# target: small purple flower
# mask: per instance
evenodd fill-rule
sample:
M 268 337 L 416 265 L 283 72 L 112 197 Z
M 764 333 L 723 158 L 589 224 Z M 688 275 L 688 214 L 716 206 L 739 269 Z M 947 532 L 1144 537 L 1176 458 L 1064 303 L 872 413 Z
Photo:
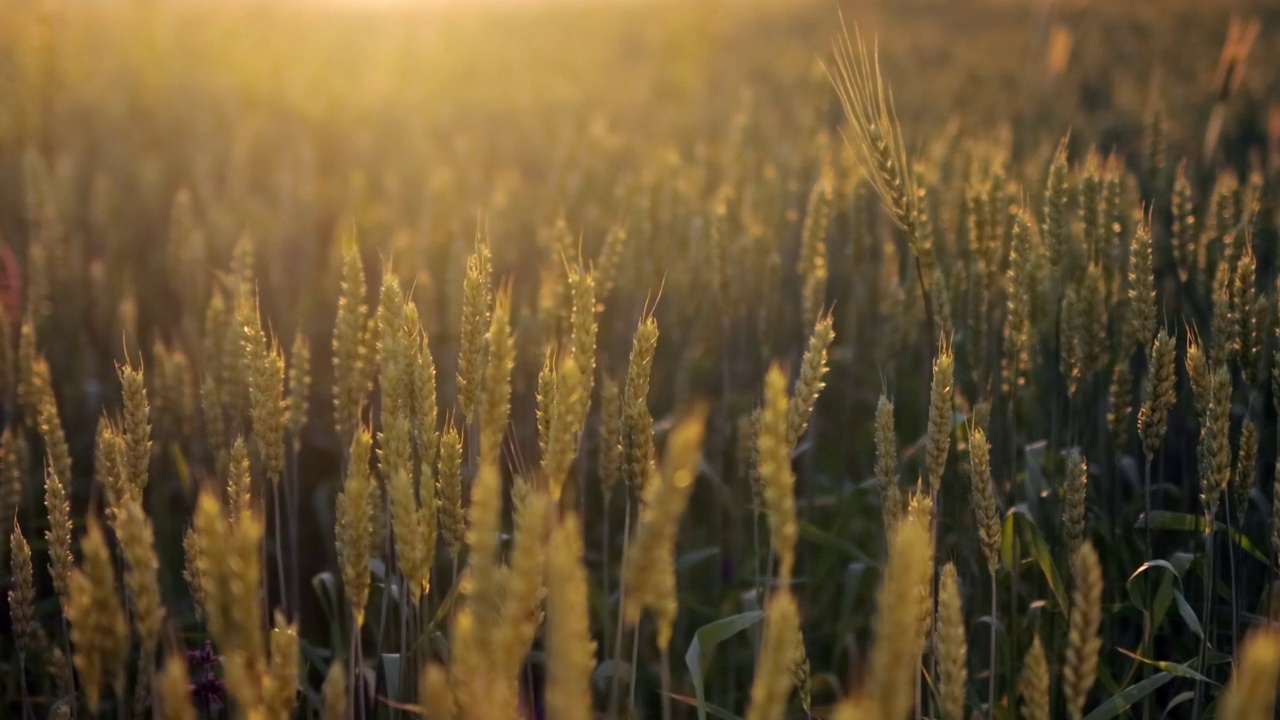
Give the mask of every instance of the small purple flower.
M 227 690 L 215 671 L 220 659 L 211 642 L 206 641 L 200 649 L 195 651 L 188 651 L 187 655 L 188 663 L 193 669 L 190 691 L 194 704 L 207 710 L 224 704 Z

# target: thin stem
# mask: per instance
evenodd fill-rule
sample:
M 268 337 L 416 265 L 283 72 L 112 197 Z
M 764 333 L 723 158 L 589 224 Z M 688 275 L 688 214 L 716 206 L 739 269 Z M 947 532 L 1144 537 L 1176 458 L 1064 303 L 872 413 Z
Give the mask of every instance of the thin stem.
M 615 661 L 615 667 L 621 663 L 622 655 L 623 623 L 623 610 L 625 603 L 625 582 L 620 582 L 620 585 L 613 652 Z M 631 503 L 630 490 L 628 489 L 625 495 L 626 500 L 624 520 L 624 533 L 623 544 L 624 550 L 621 562 L 620 574 L 625 578 L 627 561 L 626 548 L 629 543 L 629 537 L 631 513 Z M 618 718 L 618 706 L 621 690 L 620 686 L 621 678 L 615 669 L 611 684 L 609 708 L 609 718 Z
M 602 512 L 603 516 L 602 525 L 601 547 L 602 567 L 601 590 L 601 629 L 602 639 L 606 646 L 602 648 L 604 657 L 608 657 L 610 650 L 607 644 L 609 638 L 608 626 L 609 618 L 608 605 L 610 582 L 610 567 L 609 534 L 610 525 L 608 508 L 610 496 L 606 493 L 604 497 Z
M 628 710 L 630 715 L 634 716 L 636 704 L 635 699 L 636 695 L 638 654 L 639 638 L 639 624 L 638 622 L 632 627 L 629 691 Z
M 298 525 L 299 509 L 299 492 L 298 487 L 300 444 L 300 439 L 294 438 L 292 445 L 286 477 L 285 494 L 286 498 L 289 542 L 289 561 L 291 581 L 291 594 L 297 606 L 294 620 L 301 614 L 300 576 L 298 547 L 299 529 Z
M 996 697 L 997 657 L 997 634 L 996 623 L 998 607 L 997 571 L 993 568 L 990 573 L 991 609 L 990 640 L 990 665 L 987 716 L 988 720 L 993 720 Z
M 288 616 L 289 608 L 286 594 L 285 571 L 285 560 L 283 552 L 280 489 L 281 482 L 278 478 L 272 485 L 273 497 L 274 526 L 273 530 L 275 545 L 275 554 L 280 606 Z
M 1145 557 L 1148 561 L 1154 559 L 1151 528 L 1152 506 L 1152 456 L 1144 451 L 1144 502 L 1145 508 L 1144 523 Z M 1153 612 L 1153 595 L 1150 575 L 1144 578 L 1144 602 L 1143 613 L 1145 617 L 1143 628 L 1142 655 L 1148 658 L 1152 657 L 1153 631 L 1151 620 Z M 1143 720 L 1151 720 L 1151 698 L 1149 694 L 1143 701 Z M 1150 677 L 1150 665 L 1142 662 L 1143 668 L 1142 672 L 1144 681 Z M 1113 486 L 1119 486 L 1113 477 Z
M 19 651 L 19 671 L 20 691 L 24 720 L 33 720 L 34 716 L 27 688 L 26 672 L 25 667 L 25 651 Z
M 1203 620 L 1202 634 L 1196 670 L 1204 677 L 1206 673 L 1206 663 L 1211 621 L 1213 574 L 1213 531 L 1214 513 L 1209 513 L 1205 537 L 1204 577 Z M 1204 689 L 1204 681 L 1197 681 L 1194 696 L 1192 717 L 1200 718 Z
M 1231 492 L 1224 492 L 1227 529 L 1227 541 L 1226 546 L 1228 558 L 1231 606 L 1231 628 L 1230 651 L 1232 657 L 1234 658 L 1235 645 L 1239 636 L 1238 618 L 1239 614 L 1235 551 L 1234 544 L 1231 540 L 1233 526 L 1232 521 Z

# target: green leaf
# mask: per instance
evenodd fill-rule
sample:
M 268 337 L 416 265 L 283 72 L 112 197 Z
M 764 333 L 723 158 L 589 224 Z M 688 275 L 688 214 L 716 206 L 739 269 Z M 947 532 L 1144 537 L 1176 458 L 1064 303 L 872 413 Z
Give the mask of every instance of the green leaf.
M 1158 629 L 1163 622 L 1173 598 L 1173 580 L 1179 579 L 1176 569 L 1168 562 L 1161 560 L 1155 560 L 1143 564 L 1128 579 L 1125 585 L 1132 604 L 1146 613 L 1147 571 L 1157 569 L 1167 571 L 1161 578 L 1155 596 L 1152 600 L 1152 612 L 1151 627 L 1153 632 Z M 1138 588 L 1139 580 L 1142 587 Z
M 1188 690 L 1175 696 L 1166 707 L 1161 716 L 1161 720 L 1169 716 L 1169 713 L 1177 706 L 1186 702 L 1193 700 L 1195 695 L 1194 691 Z
M 676 572 L 681 573 L 700 563 L 717 556 L 721 552 L 719 547 L 712 546 L 695 550 L 688 552 L 681 556 L 676 561 Z
M 1128 687 L 1101 704 L 1085 717 L 1084 720 L 1109 720 L 1121 714 L 1135 703 L 1153 692 L 1173 679 L 1174 675 L 1166 672 L 1162 672 L 1147 679 Z
M 1181 591 L 1175 591 L 1174 598 L 1176 604 L 1180 615 L 1194 633 L 1199 638 L 1203 638 L 1203 630 L 1200 624 L 1198 617 L 1185 598 Z
M 1194 661 L 1184 664 L 1149 659 L 1122 648 L 1117 648 L 1119 652 L 1143 664 L 1149 665 L 1172 675 L 1209 683 L 1216 686 L 1218 684 L 1189 667 Z
M 1151 512 L 1149 521 L 1145 513 L 1138 518 L 1135 528 L 1149 527 L 1157 530 L 1190 531 L 1204 533 L 1207 526 L 1206 519 L 1201 515 L 1160 510 Z M 1259 561 L 1269 566 L 1270 561 L 1247 536 L 1232 528 L 1229 533 L 1231 541 Z M 1228 529 L 1222 522 L 1214 521 L 1214 532 L 1224 532 Z
M 699 720 L 705 720 L 709 709 L 704 697 L 704 668 L 710 661 L 717 646 L 729 638 L 759 622 L 764 616 L 764 612 L 757 610 L 742 613 L 714 621 L 698 629 L 685 655 L 685 661 L 694 687 Z
M 1057 569 L 1051 552 L 1035 521 L 1023 507 L 1019 506 L 1008 510 L 1002 529 L 1002 553 L 1005 557 L 1006 568 L 1014 569 L 1011 546 L 1014 530 L 1020 530 L 1019 537 L 1022 544 L 1039 566 L 1058 604 L 1059 610 L 1065 614 L 1069 605 L 1065 586 Z
M 401 659 L 399 654 L 382 653 L 381 659 L 389 698 L 393 700 L 400 700 L 399 688 Z

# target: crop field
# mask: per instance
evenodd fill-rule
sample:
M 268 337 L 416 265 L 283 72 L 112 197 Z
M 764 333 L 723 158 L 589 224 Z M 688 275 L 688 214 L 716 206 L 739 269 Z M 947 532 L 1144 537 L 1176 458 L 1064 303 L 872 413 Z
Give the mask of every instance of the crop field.
M 1020 0 L 656 0 L 510 2 L 0 0 L 0 708 L 0 718 L 204 720 L 535 720 L 1274 719 L 1280 669 L 1280 4 L 1263 0 L 1132 2 Z

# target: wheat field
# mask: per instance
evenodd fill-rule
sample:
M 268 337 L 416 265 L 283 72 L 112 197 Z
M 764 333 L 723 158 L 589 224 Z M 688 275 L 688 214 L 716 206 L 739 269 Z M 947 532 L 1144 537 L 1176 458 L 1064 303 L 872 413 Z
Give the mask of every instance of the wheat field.
M 0 0 L 0 605 L 0 718 L 581 720 L 630 718 L 900 720 L 1273 719 L 1280 676 L 1280 6 L 1264 0 L 1140 3 L 963 0 L 358 3 Z

